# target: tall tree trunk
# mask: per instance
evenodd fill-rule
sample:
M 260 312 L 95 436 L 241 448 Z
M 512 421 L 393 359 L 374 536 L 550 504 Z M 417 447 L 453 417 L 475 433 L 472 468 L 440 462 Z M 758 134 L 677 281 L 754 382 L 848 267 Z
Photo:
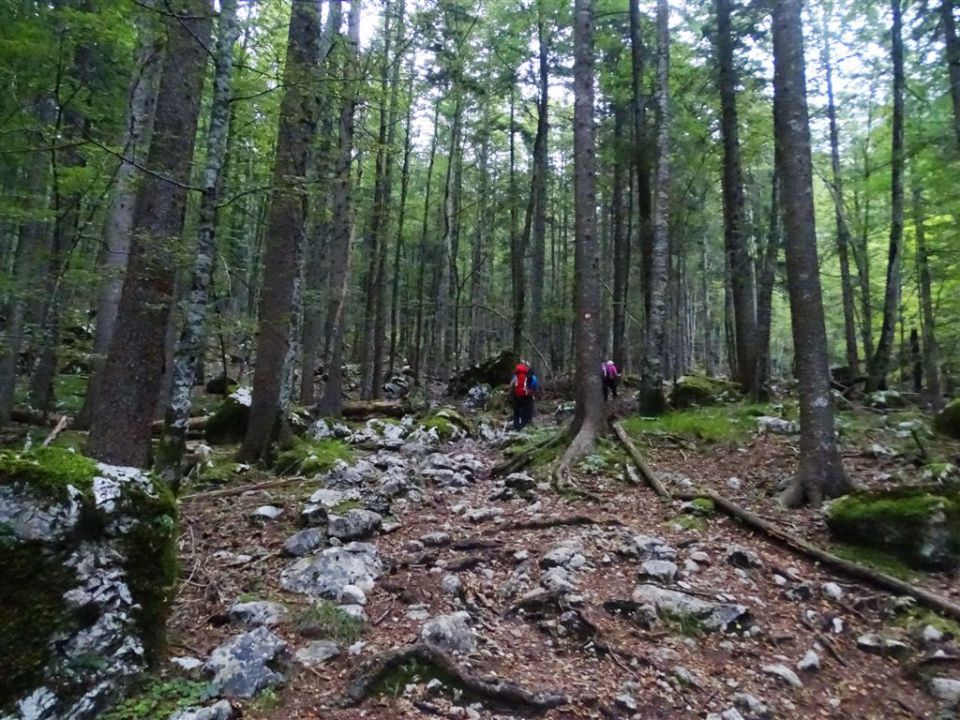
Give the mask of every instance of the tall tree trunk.
M 18 230 L 17 248 L 15 252 L 12 277 L 15 281 L 9 291 L 6 306 L 0 316 L 3 322 L 0 346 L 0 426 L 8 422 L 14 403 L 19 357 L 27 327 L 27 311 L 40 295 L 42 249 L 45 245 L 49 227 L 45 211 L 48 204 L 50 165 L 49 153 L 42 147 L 46 144 L 40 133 L 34 133 L 32 139 L 38 148 L 31 152 L 27 160 L 22 190 L 24 211 Z M 37 102 L 35 113 L 39 126 L 50 124 L 55 116 L 55 107 L 52 99 L 44 98 Z
M 424 278 L 428 255 L 428 233 L 432 179 L 438 143 L 439 127 L 440 99 L 435 102 L 433 125 L 433 133 L 427 173 L 423 215 L 422 219 L 417 268 L 417 305 L 415 325 L 414 350 L 414 363 L 413 368 L 415 384 L 419 384 L 422 370 L 422 354 L 424 315 Z
M 711 298 L 709 290 L 707 252 L 707 242 L 705 238 L 700 241 L 700 254 L 701 258 L 700 269 L 702 313 L 702 333 L 704 371 L 708 377 L 712 377 L 715 372 L 714 338 L 713 317 L 711 310 Z
M 650 296 L 653 236 L 652 227 L 652 196 L 650 184 L 651 173 L 649 144 L 647 135 L 646 106 L 647 99 L 643 90 L 644 52 L 641 35 L 639 2 L 630 1 L 629 6 L 631 53 L 632 89 L 634 108 L 634 134 L 638 206 L 639 241 L 641 252 L 641 284 L 643 292 L 643 318 L 648 317 L 650 308 Z
M 93 360 L 88 387 L 83 404 L 73 423 L 75 429 L 88 429 L 95 401 L 103 382 L 102 370 L 112 337 L 130 249 L 137 191 L 138 165 L 142 163 L 147 151 L 152 128 L 159 76 L 162 65 L 158 33 L 149 23 L 149 18 L 141 17 L 142 24 L 138 38 L 137 65 L 139 71 L 130 88 L 123 146 L 124 158 L 118 167 L 112 191 L 111 202 L 103 230 L 101 257 L 98 273 L 101 278 L 96 304 L 96 325 L 92 350 Z
M 458 185 L 458 151 L 461 135 L 463 108 L 463 91 L 455 86 L 452 92 L 455 96 L 450 141 L 450 148 L 447 158 L 442 209 L 443 233 L 441 237 L 439 275 L 435 320 L 439 336 L 439 340 L 436 348 L 441 358 L 441 375 L 444 380 L 451 366 L 454 341 L 452 330 L 453 309 L 451 299 L 457 284 L 456 259 L 458 225 L 457 208 L 459 190 Z
M 575 435 L 558 465 L 557 478 L 561 483 L 566 482 L 572 463 L 593 449 L 598 436 L 602 431 L 605 418 L 598 364 L 601 349 L 599 256 L 596 229 L 596 159 L 594 113 L 594 13 L 592 0 L 576 0 L 574 23 L 574 100 L 575 246 L 574 326 L 576 353 L 575 386 L 576 412 L 573 424 Z
M 178 488 L 182 472 L 182 460 L 186 447 L 186 434 L 191 406 L 191 391 L 199 369 L 203 367 L 207 312 L 209 293 L 216 253 L 216 225 L 231 113 L 230 108 L 233 74 L 233 49 L 239 34 L 236 0 L 220 0 L 217 41 L 214 57 L 213 95 L 206 144 L 206 156 L 198 219 L 197 239 L 193 272 L 190 289 L 183 306 L 183 324 L 173 362 L 171 391 L 165 412 L 165 425 L 158 449 L 156 465 L 161 475 L 172 488 Z
M 510 136 L 509 140 L 510 234 L 510 260 L 512 287 L 513 318 L 512 329 L 512 350 L 518 355 L 522 354 L 525 301 L 525 285 L 524 262 L 525 244 L 518 230 L 518 220 L 516 170 L 516 159 L 515 136 L 516 132 L 515 113 L 515 88 L 511 85 L 510 98 Z
M 627 112 L 627 108 L 619 104 L 614 110 L 614 150 L 615 154 L 613 174 L 612 202 L 613 260 L 612 337 L 612 358 L 619 368 L 624 369 L 626 361 L 626 322 L 630 257 L 629 233 L 627 232 L 623 191 L 625 185 L 624 178 L 624 128 Z M 630 170 L 626 168 L 628 175 Z
M 382 344 L 377 339 L 378 312 L 381 306 L 384 265 L 383 261 L 386 244 L 386 234 L 390 196 L 390 177 L 392 162 L 388 155 L 392 153 L 392 147 L 388 140 L 388 128 L 390 136 L 394 137 L 395 111 L 397 99 L 396 81 L 391 87 L 391 52 L 394 34 L 391 2 L 387 0 L 384 6 L 384 42 L 380 70 L 379 103 L 379 120 L 375 160 L 373 201 L 370 221 L 365 292 L 365 310 L 363 320 L 363 339 L 360 350 L 361 380 L 361 399 L 371 399 L 378 393 L 381 383 L 380 375 L 375 369 L 375 365 L 381 365 L 383 359 L 378 357 L 378 350 L 382 352 Z M 399 63 L 394 61 L 394 67 L 399 69 Z
M 272 443 L 283 429 L 284 418 L 290 398 L 294 352 L 296 348 L 303 245 L 307 199 L 305 184 L 316 120 L 316 86 L 320 49 L 319 5 L 313 0 L 294 0 L 291 7 L 283 83 L 285 88 L 281 104 L 265 239 L 263 276 L 259 303 L 257 344 L 249 425 L 239 455 L 246 462 L 267 458 Z
M 753 400 L 760 401 L 767 398 L 769 394 L 770 366 L 770 341 L 772 318 L 772 297 L 776 276 L 776 267 L 781 243 L 779 218 L 780 208 L 779 178 L 776 166 L 771 177 L 771 189 L 769 223 L 765 253 L 759 277 L 757 307 L 757 366 L 756 370 L 757 380 L 753 394 Z
M 114 331 L 103 373 L 112 381 L 104 384 L 95 405 L 87 449 L 90 455 L 106 462 L 143 467 L 149 464 L 151 432 L 165 361 L 165 339 L 175 284 L 175 246 L 183 226 L 206 60 L 212 10 L 207 0 L 179 0 L 168 4 L 169 14 L 164 18 L 168 38 L 156 106 L 154 126 L 146 165 L 155 173 L 141 178 L 136 201 L 131 249 Z
M 544 339 L 543 331 L 546 327 L 544 320 L 544 298 L 546 215 L 546 197 L 549 124 L 548 120 L 549 64 L 550 40 L 546 15 L 545 0 L 537 0 L 538 78 L 537 128 L 534 146 L 533 171 L 531 190 L 533 206 L 531 261 L 530 265 L 531 309 L 530 337 L 537 347 L 541 347 Z
M 830 46 L 831 42 L 830 31 L 831 18 L 829 12 L 825 17 L 823 32 L 824 36 L 823 61 L 826 77 L 831 155 L 831 163 L 833 183 L 832 191 L 834 201 L 838 256 L 840 267 L 847 365 L 852 378 L 859 375 L 859 364 L 854 306 L 855 302 L 849 264 L 850 231 L 845 218 L 843 204 L 842 176 L 840 164 L 838 132 L 834 98 Z
M 388 375 L 394 375 L 396 365 L 399 327 L 399 292 L 401 272 L 401 262 L 404 246 L 404 224 L 409 181 L 409 172 L 412 141 L 412 114 L 414 102 L 413 92 L 415 76 L 415 54 L 411 52 L 408 68 L 407 108 L 405 125 L 403 159 L 401 174 L 401 187 L 392 278 L 391 301 L 390 345 Z
M 343 63 L 343 104 L 341 110 L 339 128 L 339 148 L 333 183 L 333 207 L 330 285 L 331 290 L 328 318 L 330 349 L 326 359 L 327 378 L 318 408 L 323 415 L 338 416 L 342 413 L 342 368 L 346 321 L 346 302 L 352 227 L 352 206 L 351 165 L 353 146 L 355 108 L 358 100 L 357 81 L 359 77 L 358 59 L 359 55 L 360 0 L 352 0 L 348 19 L 347 48 Z
M 929 260 L 925 231 L 925 214 L 922 191 L 916 184 L 913 189 L 913 217 L 915 230 L 917 271 L 920 294 L 921 326 L 922 330 L 923 364 L 928 405 L 934 410 L 941 409 L 943 402 L 939 372 L 939 354 L 935 334 L 935 321 L 933 309 Z
M 656 146 L 657 152 L 656 193 L 653 211 L 653 241 L 650 280 L 650 309 L 647 319 L 644 356 L 639 399 L 640 412 L 645 415 L 659 415 L 664 412 L 666 405 L 663 389 L 668 268 L 670 256 L 669 217 L 670 184 L 669 83 L 670 43 L 668 20 L 669 12 L 666 0 L 657 0 L 657 20 L 656 117 L 657 123 Z
M 738 376 L 741 392 L 747 393 L 755 390 L 756 352 L 756 321 L 755 290 L 748 248 L 736 98 L 737 73 L 734 64 L 730 6 L 729 0 L 715 0 L 717 20 L 717 44 L 721 106 L 721 127 L 724 149 L 723 172 L 723 200 L 725 248 L 729 265 L 735 317 L 735 333 Z
M 854 252 L 854 259 L 857 266 L 860 291 L 861 309 L 860 317 L 861 323 L 861 335 L 865 360 L 869 362 L 874 353 L 872 292 L 870 278 L 869 234 L 871 218 L 871 194 L 868 189 L 863 193 L 862 212 L 858 213 L 860 217 L 859 242 L 852 245 Z M 872 88 L 864 138 L 862 179 L 865 187 L 872 174 L 872 167 L 870 163 L 869 146 L 873 122 L 873 94 Z
M 473 362 L 479 359 L 482 352 L 484 329 L 482 322 L 486 297 L 484 280 L 486 271 L 484 264 L 488 232 L 487 203 L 487 195 L 489 191 L 489 166 L 490 144 L 489 119 L 486 112 L 481 122 L 478 141 L 480 147 L 477 152 L 478 160 L 479 186 L 477 196 L 475 235 L 472 249 L 470 286 L 470 330 L 468 350 L 468 361 Z
M 903 181 L 904 161 L 904 75 L 901 0 L 891 0 L 892 19 L 891 46 L 891 55 L 893 67 L 893 97 L 891 175 L 891 217 L 883 319 L 879 341 L 868 370 L 868 391 L 884 388 L 890 366 L 896 321 L 896 314 L 900 296 L 904 201 Z
M 774 102 L 776 155 L 783 197 L 790 200 L 781 203 L 786 241 L 787 272 L 795 356 L 799 382 L 801 435 L 798 472 L 781 499 L 787 506 L 794 507 L 808 503 L 817 507 L 826 499 L 848 492 L 852 486 L 844 471 L 834 435 L 834 421 L 830 390 L 830 378 L 816 241 L 810 141 L 800 0 L 776 0 L 773 11 L 774 70 Z
M 953 122 L 956 142 L 960 148 L 960 41 L 958 41 L 954 11 L 955 0 L 941 0 L 941 21 L 944 31 L 951 97 L 953 110 Z

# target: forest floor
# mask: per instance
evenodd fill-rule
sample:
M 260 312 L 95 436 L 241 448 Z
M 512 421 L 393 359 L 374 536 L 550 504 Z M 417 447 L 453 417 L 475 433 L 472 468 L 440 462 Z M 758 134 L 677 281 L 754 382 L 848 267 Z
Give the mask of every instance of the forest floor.
M 935 673 L 957 678 L 957 625 L 788 551 L 723 515 L 693 513 L 679 501 L 662 501 L 648 488 L 623 481 L 621 449 L 607 440 L 576 469 L 575 480 L 597 498 L 559 493 L 547 483 L 544 468 L 530 468 L 535 484 L 527 491 L 508 488 L 488 470 L 504 457 L 500 435 L 493 443 L 466 438 L 430 449 L 450 457 L 467 452 L 477 469 L 463 487 L 424 482 L 421 502 L 393 505 L 397 526 L 372 538 L 386 569 L 366 595 L 365 628 L 342 627 L 343 645 L 361 642 L 318 667 L 290 663 L 284 683 L 252 700 L 235 703 L 247 719 L 313 718 L 516 717 L 530 715 L 522 705 L 475 698 L 428 664 L 411 659 L 377 685 L 378 692 L 352 708 L 338 702 L 364 661 L 383 651 L 415 644 L 427 618 L 464 610 L 476 645 L 459 660 L 463 667 L 518 684 L 528 690 L 562 693 L 566 703 L 535 714 L 545 718 L 757 718 L 953 718 L 926 690 L 927 660 L 939 651 L 949 659 Z M 238 600 L 272 600 L 286 607 L 289 615 L 273 629 L 294 651 L 311 642 L 300 633 L 313 601 L 282 589 L 279 576 L 293 562 L 281 552 L 284 541 L 299 529 L 298 512 L 320 483 L 305 481 L 223 497 L 200 494 L 182 503 L 180 547 L 183 581 L 170 617 L 170 655 L 202 657 L 243 629 L 228 621 L 227 609 Z M 818 546 L 831 546 L 820 511 L 785 512 L 775 503 L 776 485 L 794 469 L 797 453 L 797 437 L 754 433 L 749 414 L 706 409 L 699 431 L 632 418 L 626 424 L 656 474 L 669 486 L 711 488 Z M 860 486 L 920 482 L 915 456 L 921 449 L 899 424 L 916 420 L 917 413 L 878 414 L 865 411 L 844 414 L 843 448 L 847 468 Z M 738 603 L 747 609 L 724 633 L 678 615 L 644 623 L 630 600 L 638 583 L 648 582 L 706 602 Z M 884 569 L 960 602 L 960 588 L 946 575 L 913 573 L 893 561 L 881 560 Z M 874 655 L 858 647 L 858 638 L 871 633 L 906 643 L 906 654 Z M 644 561 L 672 559 L 679 572 L 652 580 L 640 578 Z M 252 524 L 249 513 L 265 503 L 285 509 L 275 521 Z M 553 427 L 547 411 L 526 435 L 543 438 Z M 819 670 L 796 669 L 811 649 L 819 659 Z M 927 625 L 945 632 L 938 640 L 920 639 Z M 711 431 L 710 414 L 728 413 Z M 937 447 L 954 460 L 960 447 Z M 731 564 L 730 553 L 738 547 L 746 552 Z

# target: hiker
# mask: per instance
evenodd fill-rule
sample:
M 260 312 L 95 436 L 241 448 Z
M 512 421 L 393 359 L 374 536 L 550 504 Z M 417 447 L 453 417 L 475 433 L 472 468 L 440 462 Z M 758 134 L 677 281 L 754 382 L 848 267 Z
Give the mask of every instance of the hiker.
M 607 401 L 609 395 L 611 392 L 615 400 L 617 397 L 617 389 L 621 378 L 621 374 L 615 363 L 611 359 L 601 364 L 601 372 L 604 401 Z
M 534 395 L 539 389 L 538 381 L 531 365 L 522 359 L 517 366 L 510 383 L 511 394 L 513 405 L 513 430 L 519 430 L 532 422 L 534 407 Z

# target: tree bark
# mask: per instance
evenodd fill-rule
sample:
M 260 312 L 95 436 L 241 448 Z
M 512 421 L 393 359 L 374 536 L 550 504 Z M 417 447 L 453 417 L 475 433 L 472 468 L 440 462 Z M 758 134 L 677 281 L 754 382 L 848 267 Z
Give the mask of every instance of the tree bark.
M 776 0 L 773 11 L 774 67 L 774 104 L 776 155 L 783 197 L 790 200 L 781 203 L 786 241 L 787 272 L 795 356 L 799 382 L 801 435 L 798 472 L 781 499 L 787 506 L 819 505 L 826 499 L 848 492 L 852 486 L 844 471 L 834 435 L 834 422 L 830 391 L 830 378 L 816 242 L 810 141 L 800 0 Z
M 935 332 L 935 319 L 933 309 L 929 261 L 925 231 L 925 215 L 922 191 L 918 185 L 913 187 L 913 215 L 915 231 L 917 272 L 920 294 L 920 302 L 923 356 L 923 372 L 925 379 L 927 404 L 935 411 L 942 407 L 943 400 L 939 372 L 939 355 Z
M 650 305 L 650 277 L 652 262 L 652 196 L 650 184 L 651 169 L 646 117 L 646 96 L 643 90 L 644 54 L 640 24 L 640 11 L 638 2 L 629 2 L 629 13 L 631 44 L 631 73 L 634 110 L 634 134 L 637 188 L 638 231 L 641 254 L 641 282 L 643 293 L 643 302 L 642 306 L 644 319 L 649 315 Z
M 626 323 L 630 261 L 630 239 L 626 224 L 626 218 L 629 214 L 625 207 L 623 195 L 625 145 L 623 135 L 627 112 L 626 106 L 618 105 L 614 111 L 614 150 L 615 154 L 613 174 L 612 203 L 613 247 L 612 338 L 612 350 L 613 360 L 622 372 L 626 365 Z
M 723 197 L 724 231 L 725 249 L 729 266 L 735 318 L 735 334 L 738 376 L 741 393 L 755 392 L 756 374 L 757 335 L 755 298 L 756 292 L 747 243 L 747 233 L 736 99 L 737 74 L 734 64 L 730 4 L 729 0 L 715 0 L 717 23 L 717 46 L 721 103 L 721 129 L 724 149 L 722 193 Z
M 771 181 L 771 190 L 769 224 L 766 247 L 758 283 L 757 316 L 757 379 L 753 395 L 754 400 L 759 402 L 768 396 L 770 373 L 770 339 L 772 319 L 772 297 L 776 276 L 777 261 L 781 243 L 779 218 L 780 208 L 779 177 L 775 166 Z
M 92 351 L 93 359 L 89 382 L 83 405 L 71 426 L 76 429 L 88 429 L 95 401 L 103 382 L 102 370 L 112 337 L 130 249 L 137 191 L 136 182 L 139 175 L 137 165 L 141 164 L 147 152 L 153 122 L 159 76 L 162 64 L 158 33 L 149 23 L 149 18 L 140 17 L 142 23 L 138 39 L 137 64 L 139 71 L 130 88 L 123 146 L 124 159 L 120 162 L 114 182 L 110 206 L 103 230 L 101 257 L 98 273 L 102 279 L 98 292 L 96 306 L 96 326 Z
M 438 143 L 439 127 L 440 99 L 438 99 L 434 107 L 433 130 L 430 155 L 427 172 L 423 214 L 422 219 L 417 268 L 417 304 L 414 339 L 414 362 L 413 367 L 414 383 L 418 385 L 421 377 L 424 313 L 423 303 L 424 297 L 424 283 L 425 267 L 428 255 L 428 234 L 432 179 Z
M 327 377 L 322 398 L 318 404 L 318 410 L 326 416 L 339 416 L 342 411 L 342 367 L 346 320 L 346 301 L 352 226 L 352 197 L 351 174 L 355 113 L 358 96 L 357 80 L 359 76 L 358 67 L 360 12 L 361 0 L 352 0 L 348 19 L 347 48 L 343 64 L 343 98 L 339 126 L 339 148 L 333 184 L 333 209 L 330 282 L 331 294 L 328 312 L 328 326 L 333 330 L 327 334 L 331 344 L 326 363 Z
M 88 455 L 109 463 L 143 467 L 149 465 L 151 432 L 165 361 L 165 339 L 175 284 L 174 249 L 183 225 L 200 105 L 212 11 L 208 0 L 171 0 L 165 22 L 168 40 L 156 105 L 154 127 L 146 165 L 155 173 L 142 178 L 137 196 L 130 255 L 112 340 L 103 372 L 112 382 L 104 384 L 95 405 L 87 449 Z
M 546 325 L 544 321 L 544 295 L 546 216 L 549 126 L 548 114 L 550 31 L 547 25 L 545 0 L 537 0 L 538 80 L 537 127 L 534 146 L 533 167 L 531 190 L 533 207 L 530 273 L 531 295 L 531 314 L 530 335 L 537 347 L 542 347 Z
M 901 289 L 901 262 L 904 221 L 904 200 L 903 181 L 904 159 L 904 73 L 901 0 L 891 0 L 892 19 L 891 54 L 893 69 L 893 96 L 891 174 L 891 216 L 883 318 L 879 340 L 868 370 L 867 391 L 885 388 L 891 359 L 897 312 Z
M 859 376 L 859 364 L 854 306 L 855 302 L 849 264 L 850 231 L 845 218 L 843 203 L 842 177 L 840 164 L 838 131 L 834 98 L 830 45 L 832 41 L 830 34 L 831 17 L 827 12 L 824 23 L 822 56 L 826 79 L 831 156 L 831 164 L 833 183 L 832 192 L 834 202 L 838 257 L 840 265 L 846 353 L 847 363 L 851 377 Z
M 656 192 L 653 210 L 653 240 L 650 279 L 650 307 L 647 319 L 639 401 L 640 412 L 645 415 L 660 415 L 666 410 L 666 402 L 663 390 L 666 310 L 669 255 L 670 147 L 669 128 L 669 64 L 670 60 L 669 9 L 666 0 L 657 0 L 657 26 L 656 109 L 657 123 L 656 146 L 657 153 Z
M 600 286 L 598 240 L 596 233 L 596 158 L 594 114 L 594 12 L 592 0 L 576 0 L 574 22 L 574 146 L 575 253 L 574 322 L 576 361 L 574 384 L 576 404 L 576 412 L 573 423 L 574 436 L 558 465 L 555 476 L 559 484 L 567 483 L 572 463 L 592 450 L 604 424 L 604 409 L 598 365 L 600 358 Z
M 182 474 L 182 459 L 186 449 L 186 436 L 191 407 L 191 392 L 198 370 L 203 364 L 209 291 L 216 257 L 216 225 L 231 113 L 230 108 L 233 74 L 233 49 L 239 35 L 236 0 L 221 0 L 214 60 L 213 94 L 206 144 L 206 156 L 198 218 L 197 242 L 190 289 L 183 305 L 183 325 L 174 355 L 171 390 L 165 413 L 165 422 L 157 453 L 157 469 L 168 485 L 177 490 Z
M 958 148 L 960 148 L 960 41 L 958 41 L 954 11 L 954 0 L 941 0 L 941 21 L 944 31 L 951 97 L 952 101 L 954 133 Z
M 510 115 L 509 119 L 510 129 L 509 147 L 510 227 L 510 260 L 513 313 L 512 336 L 512 349 L 518 356 L 522 354 L 523 333 L 525 305 L 524 244 L 518 229 L 518 222 L 515 136 L 516 132 L 515 111 L 515 88 L 511 86 L 510 97 Z
M 272 443 L 281 432 L 288 403 L 298 320 L 304 226 L 307 202 L 305 183 L 316 120 L 316 87 L 320 46 L 319 5 L 313 0 L 292 0 L 283 83 L 285 88 L 281 104 L 271 191 L 267 213 L 262 280 L 250 419 L 239 457 L 248 462 L 267 458 Z

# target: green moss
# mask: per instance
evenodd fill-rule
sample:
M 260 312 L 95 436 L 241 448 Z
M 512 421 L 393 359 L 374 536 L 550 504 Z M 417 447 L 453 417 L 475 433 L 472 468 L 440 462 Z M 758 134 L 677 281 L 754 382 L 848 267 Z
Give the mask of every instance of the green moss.
M 58 499 L 66 499 L 68 495 L 67 486 L 71 485 L 83 493 L 87 493 L 91 488 L 97 468 L 93 461 L 79 454 L 63 448 L 49 447 L 22 452 L 0 450 L 0 483 L 25 483 L 45 496 Z
M 336 514 L 344 514 L 353 509 L 361 509 L 365 506 L 359 501 L 354 499 L 349 499 L 343 501 L 330 510 L 331 513 Z
M 913 567 L 924 569 L 942 569 L 955 566 L 960 547 L 960 496 L 945 489 L 914 487 L 882 492 L 866 492 L 849 494 L 831 503 L 826 512 L 827 524 L 834 536 L 841 541 L 879 550 L 894 555 Z M 940 538 L 936 545 L 944 551 L 934 555 L 929 547 L 931 534 Z
M 688 375 L 679 379 L 673 389 L 670 396 L 670 402 L 673 408 L 682 409 L 694 406 L 702 406 L 711 405 L 728 400 L 738 399 L 739 395 L 734 384 L 724 380 L 698 375 Z
M 166 616 L 178 581 L 178 562 L 176 545 L 177 527 L 176 501 L 171 491 L 159 480 L 153 479 L 153 486 L 156 497 L 151 497 L 137 487 L 130 487 L 123 499 L 124 511 L 140 521 L 122 538 L 128 586 L 141 609 L 137 613 L 136 618 L 149 660 L 155 660 L 164 648 Z
M 208 443 L 215 444 L 233 443 L 242 441 L 246 433 L 250 414 L 250 407 L 242 404 L 228 395 L 219 405 L 207 421 L 205 428 L 205 437 Z
M 409 684 L 424 684 L 433 679 L 439 679 L 443 684 L 444 690 L 455 693 L 459 701 L 464 702 L 469 698 L 464 696 L 464 688 L 457 678 L 441 668 L 431 663 L 424 662 L 418 658 L 414 657 L 408 659 L 403 663 L 390 668 L 385 671 L 373 686 L 372 695 L 384 695 L 398 698 Z
M 908 582 L 916 573 L 897 557 L 879 550 L 861 546 L 838 543 L 831 546 L 832 552 L 843 559 L 870 567 Z
M 934 418 L 933 425 L 934 430 L 943 435 L 956 439 L 960 439 L 960 397 L 947 404 Z
M 181 678 L 165 678 L 146 676 L 139 681 L 126 699 L 109 711 L 100 716 L 101 720 L 153 720 L 157 718 L 166 718 L 176 712 L 193 705 L 202 704 L 209 683 Z
M 305 609 L 294 618 L 294 627 L 303 637 L 332 640 L 345 644 L 352 644 L 361 638 L 364 632 L 364 622 L 349 615 L 334 603 L 327 601 L 321 601 L 316 604 Z
M 50 640 L 53 635 L 71 630 L 78 626 L 78 620 L 65 605 L 62 595 L 76 584 L 76 577 L 73 571 L 64 565 L 68 555 L 49 552 L 32 543 L 16 544 L 8 537 L 0 539 L 0 653 L 0 709 L 35 687 L 43 679 L 43 670 L 50 657 Z
M 757 413 L 763 414 L 767 407 L 745 404 L 734 404 L 713 408 L 701 408 L 670 412 L 659 417 L 634 416 L 624 419 L 623 425 L 628 434 L 638 437 L 645 435 L 666 435 L 677 436 L 710 442 L 737 443 L 745 442 L 755 433 Z
M 667 628 L 677 634 L 687 637 L 698 637 L 704 634 L 705 630 L 702 621 L 696 616 L 689 614 L 669 612 L 661 609 L 658 614 L 661 620 Z
M 352 464 L 355 460 L 354 451 L 340 440 L 332 438 L 328 438 L 316 441 L 311 441 L 295 438 L 289 448 L 279 453 L 274 464 L 274 469 L 277 474 L 294 474 L 298 473 L 308 475 L 323 472 L 330 469 L 340 460 Z
M 701 531 L 706 528 L 706 524 L 702 518 L 694 515 L 684 514 L 675 517 L 668 521 L 668 525 L 677 525 L 684 530 L 693 531 Z
M 925 626 L 930 625 L 945 634 L 949 634 L 955 637 L 960 637 L 960 623 L 941 616 L 930 610 L 923 608 L 914 608 L 909 611 L 898 618 L 901 623 L 907 626 L 921 631 Z
M 715 514 L 715 503 L 711 498 L 703 497 L 696 497 L 690 503 L 690 512 L 695 515 L 708 516 Z

